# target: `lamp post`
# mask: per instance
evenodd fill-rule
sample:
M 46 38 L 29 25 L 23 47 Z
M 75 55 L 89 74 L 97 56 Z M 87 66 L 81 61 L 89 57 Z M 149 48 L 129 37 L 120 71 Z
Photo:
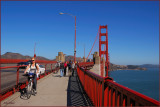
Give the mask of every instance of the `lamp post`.
M 60 12 L 59 14 L 61 15 L 66 14 L 72 16 L 74 19 L 75 17 L 75 35 L 74 48 L 74 64 L 76 61 L 76 16 L 73 15 L 68 13 L 64 13 Z
M 35 50 L 36 46 L 36 42 L 35 44 L 34 51 L 34 58 L 36 58 Z

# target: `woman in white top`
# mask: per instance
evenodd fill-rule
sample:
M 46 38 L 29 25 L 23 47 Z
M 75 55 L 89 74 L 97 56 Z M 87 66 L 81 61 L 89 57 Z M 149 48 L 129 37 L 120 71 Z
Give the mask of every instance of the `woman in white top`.
M 35 74 L 33 78 L 33 88 L 35 91 L 36 94 L 37 92 L 36 93 L 37 80 L 37 75 L 39 71 L 39 65 L 35 63 L 35 58 L 33 57 L 31 61 L 32 61 L 31 64 L 29 64 L 24 72 L 26 75 L 26 73 L 30 67 L 30 71 L 28 71 Z

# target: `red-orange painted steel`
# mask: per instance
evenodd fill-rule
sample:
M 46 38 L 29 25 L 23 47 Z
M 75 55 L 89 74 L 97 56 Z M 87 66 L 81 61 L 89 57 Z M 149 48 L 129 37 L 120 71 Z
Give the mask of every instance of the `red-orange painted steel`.
M 120 96 L 117 92 L 117 106 L 119 107 L 120 105 Z
M 22 65 L 24 66 L 12 66 L 0 67 L 0 69 L 1 69 L 14 68 L 23 67 L 27 65 Z
M 153 104 L 158 105 L 159 103 L 159 102 L 149 97 L 135 91 L 121 85 L 115 82 L 111 81 L 107 84 L 110 86 L 114 87 L 115 88 L 120 88 L 118 89 L 123 91 L 120 93 L 124 92 L 122 93 L 128 95 L 126 94 L 131 94 L 129 96 L 134 100 L 135 100 L 138 99 L 140 100 L 138 101 L 138 100 L 136 101 L 138 102 L 143 101 L 141 100 L 145 100 L 142 102 L 144 102 L 149 105 L 149 104 Z
M 125 107 L 126 100 L 124 96 L 122 100 L 123 100 L 123 107 Z
M 109 88 L 109 100 L 108 98 L 109 102 L 109 106 L 111 106 L 111 99 L 112 101 L 111 96 L 111 88 Z
M 107 25 L 105 26 L 99 26 L 99 51 L 100 61 L 103 54 L 103 57 L 105 54 L 106 58 L 105 64 L 106 68 L 106 77 L 108 77 L 109 63 L 108 49 L 108 36 Z M 101 29 L 106 29 L 106 32 L 105 33 L 101 33 Z M 105 36 L 105 40 L 102 40 L 102 36 Z M 104 51 L 100 48 L 102 48 L 102 45 L 104 45 Z M 103 72 L 105 71 L 101 69 L 101 72 Z M 101 76 L 103 76 L 102 74 Z
M 146 106 L 160 106 L 160 103 L 157 101 L 151 98 L 137 92 L 121 85 L 115 82 L 113 82 L 113 79 L 109 77 L 103 77 L 96 74 L 85 69 L 84 70 L 84 66 L 86 66 L 85 68 L 92 66 L 94 65 L 91 62 L 90 64 L 84 63 L 79 63 L 77 67 L 77 73 L 81 83 L 84 88 L 84 89 L 91 100 L 95 106 L 135 106 L 139 105 Z M 103 90 L 105 92 L 102 94 Z M 103 85 L 103 81 L 104 83 L 104 88 Z M 131 101 L 132 98 L 132 103 Z M 103 100 L 105 101 L 102 101 Z
M 112 106 L 115 107 L 115 91 L 113 89 L 113 96 L 112 94 L 113 99 Z
M 108 94 L 109 90 L 108 92 L 108 86 L 106 86 L 104 93 L 104 106 L 107 106 L 108 104 Z
M 18 85 L 19 81 L 19 66 L 17 69 L 17 78 L 16 85 Z
M 2 65 L 3 64 L 7 64 L 8 63 L 9 64 L 14 63 L 15 64 L 21 62 L 27 62 L 29 60 L 17 59 L 0 59 Z M 56 63 L 56 61 L 52 61 L 44 60 L 36 60 L 36 63 L 45 63 L 50 64 L 48 63 L 52 64 L 50 63 Z

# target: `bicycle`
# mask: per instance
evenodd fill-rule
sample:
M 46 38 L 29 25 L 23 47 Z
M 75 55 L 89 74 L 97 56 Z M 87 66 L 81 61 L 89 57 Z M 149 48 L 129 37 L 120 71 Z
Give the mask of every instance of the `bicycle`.
M 33 78 L 35 74 L 33 73 L 28 73 L 29 81 L 27 86 L 26 93 L 28 100 L 31 96 L 32 95 L 36 96 L 34 95 L 36 94 L 34 89 L 33 88 L 33 81 L 32 83 L 33 79 Z

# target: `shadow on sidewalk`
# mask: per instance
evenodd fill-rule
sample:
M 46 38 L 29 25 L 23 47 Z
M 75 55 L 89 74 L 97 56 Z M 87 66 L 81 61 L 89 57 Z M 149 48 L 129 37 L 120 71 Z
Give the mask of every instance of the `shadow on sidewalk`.
M 67 106 L 93 106 L 87 95 L 85 93 L 82 86 L 81 85 L 79 80 L 77 76 L 77 72 L 75 72 L 75 76 L 70 76 L 69 79 L 67 91 Z

